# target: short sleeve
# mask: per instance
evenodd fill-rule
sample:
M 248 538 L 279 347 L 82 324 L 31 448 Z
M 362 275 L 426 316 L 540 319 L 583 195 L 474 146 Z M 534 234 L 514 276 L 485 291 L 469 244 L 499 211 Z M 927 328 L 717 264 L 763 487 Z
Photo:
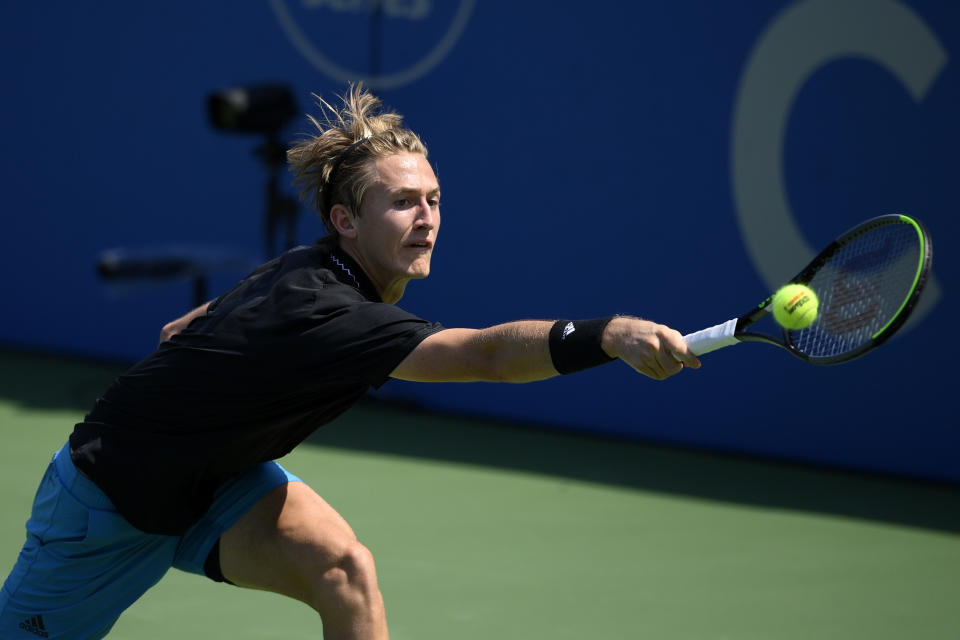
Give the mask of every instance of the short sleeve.
M 319 355 L 316 363 L 318 370 L 334 372 L 337 376 L 365 383 L 376 388 L 386 382 L 394 369 L 427 337 L 443 329 L 440 324 L 428 322 L 391 304 L 371 302 L 360 302 L 351 305 L 306 332 L 304 345 L 309 351 Z

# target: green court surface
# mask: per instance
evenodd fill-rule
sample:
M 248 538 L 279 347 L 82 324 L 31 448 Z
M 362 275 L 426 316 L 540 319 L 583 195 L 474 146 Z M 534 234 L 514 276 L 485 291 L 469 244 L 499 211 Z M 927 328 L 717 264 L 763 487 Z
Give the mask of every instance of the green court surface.
M 282 461 L 342 512 L 375 555 L 394 640 L 469 639 L 810 639 L 960 639 L 960 489 L 550 432 L 366 403 L 318 434 Z M 0 573 L 7 573 L 23 540 L 23 526 L 36 485 L 49 458 L 118 368 L 0 351 L 0 502 L 6 515 L 0 522 Z M 320 622 L 308 607 L 271 594 L 241 590 L 173 570 L 121 618 L 110 637 L 136 640 L 180 638 L 320 638 Z

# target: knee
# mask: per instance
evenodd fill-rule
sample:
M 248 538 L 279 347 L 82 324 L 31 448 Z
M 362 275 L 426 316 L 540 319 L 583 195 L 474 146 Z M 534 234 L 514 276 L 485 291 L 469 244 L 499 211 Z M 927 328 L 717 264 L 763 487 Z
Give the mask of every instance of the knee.
M 359 541 L 354 540 L 344 546 L 313 578 L 313 596 L 311 604 L 322 616 L 332 613 L 339 615 L 361 612 L 380 605 L 380 597 L 373 554 Z

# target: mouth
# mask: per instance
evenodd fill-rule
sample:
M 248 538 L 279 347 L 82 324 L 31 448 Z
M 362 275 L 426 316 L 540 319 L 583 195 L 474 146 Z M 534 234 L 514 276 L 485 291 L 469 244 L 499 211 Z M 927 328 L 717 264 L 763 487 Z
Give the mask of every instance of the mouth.
M 427 240 L 408 243 L 404 247 L 417 250 L 426 251 L 433 249 L 433 243 Z

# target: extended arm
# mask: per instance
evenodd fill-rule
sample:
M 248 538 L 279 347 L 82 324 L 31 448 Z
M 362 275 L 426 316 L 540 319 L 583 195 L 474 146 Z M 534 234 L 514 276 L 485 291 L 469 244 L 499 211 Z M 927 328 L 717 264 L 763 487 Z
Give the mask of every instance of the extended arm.
M 394 378 L 425 382 L 463 381 L 526 382 L 545 379 L 558 375 L 551 358 L 549 336 L 553 321 L 517 321 L 479 330 L 471 329 L 446 329 L 426 338 L 391 374 Z M 680 334 L 668 327 L 640 319 L 622 316 L 613 318 L 603 331 L 601 343 L 604 352 L 611 357 L 622 359 L 639 372 L 655 379 L 663 379 L 677 373 L 685 366 L 699 368 L 700 362 L 688 349 Z

